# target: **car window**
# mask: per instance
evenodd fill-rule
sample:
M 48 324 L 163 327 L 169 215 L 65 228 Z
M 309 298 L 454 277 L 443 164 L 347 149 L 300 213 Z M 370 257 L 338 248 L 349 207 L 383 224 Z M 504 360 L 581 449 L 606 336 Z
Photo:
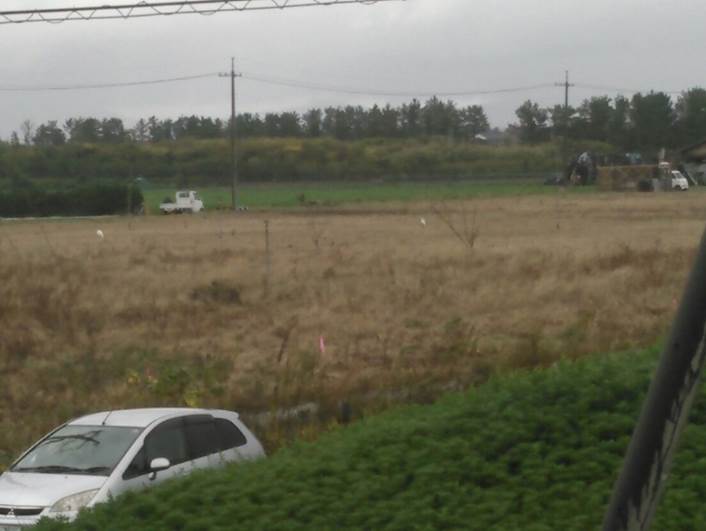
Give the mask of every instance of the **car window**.
M 193 415 L 186 417 L 170 420 L 157 428 L 147 436 L 144 447 L 137 453 L 122 475 L 125 480 L 148 474 L 150 461 L 157 457 L 167 457 L 172 465 L 195 459 L 245 445 L 247 440 L 244 434 L 231 422 L 225 419 L 215 419 L 209 415 Z
M 245 445 L 247 441 L 243 433 L 231 422 L 225 419 L 215 419 L 216 429 L 218 433 L 221 445 L 220 448 L 222 451 L 227 450 Z
M 102 426 L 85 426 L 69 425 L 61 428 L 43 439 L 25 456 L 13 466 L 12 470 L 18 472 L 78 474 L 101 475 L 108 476 L 119 462 L 142 431 L 142 428 Z
M 172 465 L 182 463 L 188 460 L 186 441 L 183 429 L 182 419 L 178 418 L 164 422 L 157 427 L 146 437 L 144 446 L 147 466 L 156 458 L 167 458 Z
M 140 450 L 135 456 L 132 461 L 126 469 L 122 476 L 124 480 L 126 480 L 141 476 L 149 473 L 149 467 L 146 460 L 144 446 Z
M 144 446 L 135 456 L 123 474 L 123 479 L 130 479 L 150 473 L 149 466 L 153 459 L 160 457 L 166 457 L 172 465 L 199 458 L 243 445 L 247 442 L 245 437 L 242 433 L 233 423 L 223 419 L 215 419 L 209 415 L 193 415 L 186 417 L 169 420 L 156 428 L 146 437 Z
M 185 418 L 185 429 L 190 459 L 195 459 L 217 453 L 221 450 L 220 438 L 213 418 L 209 415 L 194 415 Z

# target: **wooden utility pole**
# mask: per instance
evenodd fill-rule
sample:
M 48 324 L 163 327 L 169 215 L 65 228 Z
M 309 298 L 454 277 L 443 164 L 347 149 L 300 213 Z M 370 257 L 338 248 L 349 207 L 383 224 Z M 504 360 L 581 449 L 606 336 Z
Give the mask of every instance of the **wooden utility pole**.
M 231 83 L 231 114 L 229 126 L 229 131 L 231 158 L 230 164 L 231 166 L 231 201 L 233 211 L 237 211 L 237 198 L 238 176 L 236 141 L 236 108 L 235 85 L 235 78 L 242 75 L 235 72 L 234 62 L 234 58 L 231 58 L 231 68 L 229 73 L 220 74 L 221 77 L 230 77 Z
M 565 73 L 565 81 L 562 83 L 555 83 L 555 86 L 564 87 L 565 91 L 563 119 L 562 151 L 563 163 L 564 167 L 561 171 L 565 170 L 568 164 L 568 149 L 567 145 L 569 125 L 569 89 L 575 85 L 569 82 L 569 73 L 568 69 Z

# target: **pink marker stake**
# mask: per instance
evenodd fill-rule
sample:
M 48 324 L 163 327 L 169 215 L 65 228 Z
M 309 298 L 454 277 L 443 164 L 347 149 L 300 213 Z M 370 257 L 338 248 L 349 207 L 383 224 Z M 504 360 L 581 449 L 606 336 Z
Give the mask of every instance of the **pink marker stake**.
M 321 354 L 325 354 L 325 344 L 324 337 L 322 334 L 319 338 L 319 349 Z

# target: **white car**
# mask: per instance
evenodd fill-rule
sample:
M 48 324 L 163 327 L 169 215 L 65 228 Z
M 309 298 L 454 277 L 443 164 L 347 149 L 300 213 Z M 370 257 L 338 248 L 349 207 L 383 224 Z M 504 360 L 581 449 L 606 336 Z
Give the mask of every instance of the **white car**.
M 671 173 L 671 186 L 673 190 L 678 190 L 685 191 L 689 189 L 689 185 L 687 179 L 680 171 L 674 170 Z
M 195 470 L 222 466 L 230 462 L 259 458 L 265 455 L 261 444 L 240 420 L 237 413 L 227 411 L 183 408 L 158 408 L 113 411 L 91 414 L 71 421 L 51 432 L 28 450 L 0 477 L 0 531 L 18 530 L 21 526 L 31 526 L 44 517 L 75 518 L 79 510 L 108 500 L 130 490 L 144 489 L 168 479 L 186 475 Z

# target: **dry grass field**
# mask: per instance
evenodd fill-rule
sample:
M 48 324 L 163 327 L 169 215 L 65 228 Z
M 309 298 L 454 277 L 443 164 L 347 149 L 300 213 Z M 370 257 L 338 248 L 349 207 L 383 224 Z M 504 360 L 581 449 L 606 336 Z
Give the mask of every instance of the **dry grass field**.
M 354 405 L 431 398 L 444 389 L 481 381 L 498 369 L 547 365 L 559 358 L 653 344 L 665 334 L 706 218 L 705 195 L 696 191 L 684 194 L 604 194 L 477 199 L 466 202 L 391 204 L 323 210 L 65 221 L 0 222 L 0 466 L 24 445 L 61 420 L 88 410 L 174 403 L 226 407 L 253 413 L 314 401 L 332 416 L 340 400 Z M 265 219 L 270 227 L 270 275 L 265 242 Z

